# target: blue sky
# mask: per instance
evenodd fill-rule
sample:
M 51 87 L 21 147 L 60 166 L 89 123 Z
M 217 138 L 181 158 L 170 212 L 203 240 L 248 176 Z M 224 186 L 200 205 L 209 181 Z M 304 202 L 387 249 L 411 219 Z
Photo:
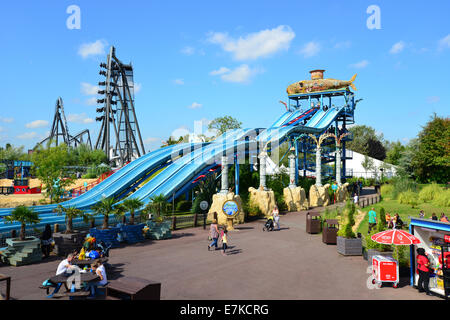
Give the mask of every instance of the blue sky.
M 0 85 L 2 96 L 0 103 L 0 146 L 8 142 L 30 148 L 50 130 L 56 98 L 63 97 L 70 132 L 74 134 L 86 128 L 90 129 L 92 140 L 96 138 L 100 123 L 94 121 L 96 116 L 92 86 L 103 80 L 98 74 L 100 62 L 105 61 L 109 46 L 114 45 L 118 56 L 125 63 L 132 62 L 138 87 L 135 104 L 143 138 L 148 149 L 155 149 L 176 130 L 194 130 L 194 121 L 203 120 L 204 124 L 218 116 L 231 115 L 243 122 L 244 127 L 268 127 L 285 109 L 278 101 L 286 99 L 286 87 L 293 82 L 309 78 L 309 70 L 320 68 L 326 69 L 325 77 L 347 80 L 356 72 L 356 97 L 365 99 L 357 106 L 355 117 L 357 124 L 371 125 L 388 139 L 405 142 L 416 136 L 434 111 L 441 116 L 449 116 L 450 86 L 450 36 L 450 1 L 370 1 L 356 0 L 334 1 L 174 1 L 65 1 L 2 1 L 0 13 L 1 58 L 3 70 Z M 371 4 L 379 5 L 381 13 L 381 29 L 368 30 L 366 22 L 370 15 L 366 11 Z M 67 29 L 66 21 L 70 15 L 65 10 L 71 5 L 77 5 L 81 11 L 81 29 Z

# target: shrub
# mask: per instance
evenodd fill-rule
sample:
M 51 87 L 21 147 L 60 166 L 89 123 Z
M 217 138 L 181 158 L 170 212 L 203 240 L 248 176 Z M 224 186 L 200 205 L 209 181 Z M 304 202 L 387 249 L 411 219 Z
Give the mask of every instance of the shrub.
M 190 201 L 182 200 L 177 203 L 176 208 L 177 211 L 189 211 L 191 209 L 192 205 Z
M 415 192 L 418 190 L 418 186 L 416 182 L 412 180 L 405 178 L 397 178 L 399 179 L 394 179 L 392 185 L 393 183 L 394 188 L 392 194 L 392 199 L 398 199 L 398 197 L 402 192 L 411 191 Z
M 287 211 L 288 209 L 288 207 L 284 199 L 284 196 L 281 194 L 275 194 L 276 201 L 278 208 L 280 212 L 283 211 Z
M 438 194 L 432 202 L 432 204 L 441 207 L 450 207 L 450 189 L 446 189 L 448 190 L 443 190 L 442 192 Z
M 412 209 L 413 208 L 418 204 L 419 204 L 418 195 L 417 193 L 410 190 L 407 191 L 403 192 L 401 192 L 398 196 L 398 201 L 400 202 L 398 203 L 411 205 Z
M 379 232 L 386 230 L 386 220 L 385 209 L 382 207 L 381 206 L 379 217 L 378 219 L 377 230 Z
M 355 224 L 354 216 L 355 210 L 355 205 L 350 201 L 348 201 L 345 208 L 343 212 L 343 227 L 338 231 L 337 235 L 341 237 L 348 238 L 355 238 L 355 234 L 352 230 L 353 225 Z
M 258 216 L 262 214 L 262 212 L 258 206 L 250 202 L 250 199 L 248 199 L 244 204 L 244 211 L 248 213 L 248 216 Z
M 377 230 L 373 230 L 372 232 L 365 237 L 365 248 L 368 249 L 375 249 L 381 252 L 389 251 L 393 249 L 391 247 L 390 245 L 382 244 L 376 242 L 371 239 L 372 236 L 378 232 Z
M 431 184 L 426 186 L 419 192 L 419 199 L 424 202 L 431 201 L 433 201 L 438 195 L 442 193 L 443 190 L 442 189 L 438 184 L 434 183 Z
M 388 198 L 392 198 L 393 196 L 393 194 L 394 186 L 390 184 L 385 184 L 381 186 L 381 195 L 384 197 Z

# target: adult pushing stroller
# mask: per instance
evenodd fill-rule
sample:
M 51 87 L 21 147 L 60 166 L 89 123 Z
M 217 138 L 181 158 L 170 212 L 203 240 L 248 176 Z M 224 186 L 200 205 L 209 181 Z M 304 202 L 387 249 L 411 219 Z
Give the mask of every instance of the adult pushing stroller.
M 263 231 L 273 231 L 274 227 L 274 223 L 273 218 L 271 215 L 267 220 L 263 228 Z

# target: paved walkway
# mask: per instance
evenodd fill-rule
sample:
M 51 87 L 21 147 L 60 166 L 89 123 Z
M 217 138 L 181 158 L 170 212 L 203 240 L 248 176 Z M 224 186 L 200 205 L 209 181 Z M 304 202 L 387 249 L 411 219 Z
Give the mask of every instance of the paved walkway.
M 208 232 L 200 228 L 187 229 L 175 231 L 171 240 L 152 241 L 111 250 L 110 262 L 114 271 L 109 274 L 110 278 L 125 276 L 134 276 L 162 282 L 161 299 L 332 299 L 389 299 L 440 299 L 420 294 L 409 285 L 409 277 L 403 278 L 399 288 L 394 289 L 388 284 L 380 289 L 367 289 L 367 262 L 361 256 L 353 257 L 345 257 L 337 253 L 336 246 L 323 244 L 320 235 L 310 235 L 305 232 L 305 212 L 284 214 L 280 219 L 282 228 L 280 231 L 267 232 L 262 231 L 264 221 L 256 221 L 237 226 L 238 230 L 229 232 L 230 248 L 227 256 L 222 256 L 220 251 L 207 251 Z M 43 299 L 46 293 L 37 287 L 46 279 L 53 275 L 61 258 L 53 257 L 47 261 L 37 264 L 19 267 L 4 266 L 0 267 L 0 273 L 12 275 L 12 297 L 16 299 Z

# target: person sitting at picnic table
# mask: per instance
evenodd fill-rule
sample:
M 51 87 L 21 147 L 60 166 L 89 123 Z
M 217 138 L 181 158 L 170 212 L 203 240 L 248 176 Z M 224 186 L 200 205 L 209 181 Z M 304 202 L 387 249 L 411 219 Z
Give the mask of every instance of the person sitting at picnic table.
M 386 223 L 388 227 L 389 228 L 393 228 L 393 224 L 391 215 L 389 214 L 391 213 L 386 212 L 385 217 Z
M 60 262 L 57 268 L 56 275 L 58 275 L 66 273 L 74 267 L 71 263 L 74 257 L 73 254 L 69 254 L 67 257 L 67 258 Z M 58 293 L 58 292 L 61 287 L 63 283 L 57 283 L 55 289 L 51 294 L 46 297 L 51 298 L 52 298 L 54 294 Z M 48 282 L 47 280 L 44 282 Z
M 404 224 L 404 223 L 401 219 L 398 213 L 396 215 L 395 213 L 394 222 L 394 228 L 397 229 L 402 229 L 402 228 Z
M 443 213 L 441 213 L 440 220 L 441 222 L 445 222 L 449 223 L 449 221 L 445 214 Z
M 89 296 L 91 298 L 96 296 L 97 288 L 97 286 L 103 286 L 107 284 L 108 282 L 105 268 L 101 261 L 99 259 L 99 261 L 95 263 L 92 267 L 94 272 L 100 277 L 100 280 L 96 282 L 92 283 L 89 284 L 87 288 L 89 289 L 91 293 Z
M 431 219 L 435 221 L 439 220 L 438 219 L 437 215 L 434 213 L 432 213 L 432 215 Z

